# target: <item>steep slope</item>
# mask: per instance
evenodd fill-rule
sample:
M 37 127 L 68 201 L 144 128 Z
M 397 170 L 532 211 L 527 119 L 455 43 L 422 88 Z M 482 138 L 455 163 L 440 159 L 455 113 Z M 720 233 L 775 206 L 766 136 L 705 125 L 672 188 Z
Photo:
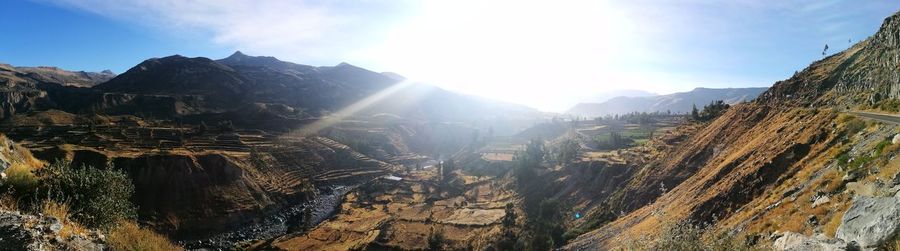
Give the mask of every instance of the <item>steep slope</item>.
M 49 107 L 51 102 L 47 96 L 47 93 L 37 88 L 41 81 L 34 78 L 34 74 L 29 74 L 9 65 L 4 64 L 0 64 L 0 94 L 0 119 L 6 118 L 16 114 Z
M 853 196 L 892 196 L 897 183 L 890 180 L 897 176 L 899 162 L 893 159 L 895 148 L 888 139 L 898 132 L 895 126 L 864 122 L 842 113 L 844 109 L 863 109 L 896 99 L 899 43 L 896 38 L 900 32 L 900 17 L 896 14 L 887 18 L 876 35 L 844 51 L 817 62 L 787 80 L 778 82 L 754 102 L 736 105 L 720 117 L 697 131 L 684 143 L 676 146 L 649 165 L 640 166 L 626 185 L 607 201 L 607 210 L 627 213 L 591 232 L 580 236 L 567 245 L 566 249 L 585 249 L 608 248 L 658 232 L 667 223 L 685 221 L 712 224 L 714 228 L 746 236 L 751 243 L 775 241 L 763 238 L 774 232 L 791 231 L 809 235 L 819 233 L 831 238 L 846 219 L 842 219 L 844 212 L 856 201 Z
M 617 114 L 625 114 L 635 112 L 658 112 L 689 113 L 694 105 L 701 107 L 715 100 L 722 100 L 729 104 L 734 104 L 740 102 L 753 100 L 760 94 L 764 92 L 767 88 L 727 88 L 723 89 L 703 88 L 697 88 L 692 91 L 663 95 L 640 97 L 617 97 L 601 103 L 580 103 L 568 110 L 566 113 L 580 116 L 593 117 Z

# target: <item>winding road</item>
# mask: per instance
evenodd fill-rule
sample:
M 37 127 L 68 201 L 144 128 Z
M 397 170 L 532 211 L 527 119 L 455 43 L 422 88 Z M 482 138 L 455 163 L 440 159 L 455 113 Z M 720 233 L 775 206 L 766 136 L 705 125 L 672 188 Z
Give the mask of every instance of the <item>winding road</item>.
M 877 113 L 873 112 L 853 111 L 847 111 L 847 113 L 857 116 L 874 120 L 881 122 L 895 124 L 900 126 L 900 115 L 896 114 Z

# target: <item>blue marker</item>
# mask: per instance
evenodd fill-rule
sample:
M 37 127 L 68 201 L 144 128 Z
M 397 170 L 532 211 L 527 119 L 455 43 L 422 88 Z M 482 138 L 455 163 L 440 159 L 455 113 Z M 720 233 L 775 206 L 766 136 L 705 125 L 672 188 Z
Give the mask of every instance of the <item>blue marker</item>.
M 580 219 L 582 217 L 580 213 L 576 213 L 575 215 L 575 219 Z

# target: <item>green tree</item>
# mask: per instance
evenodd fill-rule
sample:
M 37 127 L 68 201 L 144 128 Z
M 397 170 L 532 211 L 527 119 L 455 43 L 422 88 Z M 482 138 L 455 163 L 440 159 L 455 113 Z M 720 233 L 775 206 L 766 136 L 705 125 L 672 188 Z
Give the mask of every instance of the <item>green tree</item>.
M 578 156 L 578 151 L 580 147 L 578 143 L 571 139 L 567 139 L 560 143 L 560 147 L 557 156 L 557 164 L 561 165 L 568 164 Z
M 428 238 L 429 251 L 430 250 L 441 250 L 443 247 L 446 241 L 443 232 L 439 230 L 435 230 L 432 226 L 432 230 L 431 233 Z
M 693 103 L 692 108 L 691 115 L 692 119 L 696 120 L 700 120 L 700 116 L 699 111 L 695 103 L 694 105 Z
M 456 168 L 454 161 L 451 159 L 447 159 L 449 160 L 444 161 L 441 166 L 441 179 L 446 182 L 448 182 L 452 179 L 453 173 Z

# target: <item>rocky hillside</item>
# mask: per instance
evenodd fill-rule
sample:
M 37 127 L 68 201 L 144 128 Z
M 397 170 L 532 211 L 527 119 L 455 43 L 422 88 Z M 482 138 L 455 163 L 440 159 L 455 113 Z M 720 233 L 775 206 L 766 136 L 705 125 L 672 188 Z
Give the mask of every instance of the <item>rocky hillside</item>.
M 703 88 L 697 88 L 691 91 L 664 95 L 629 97 L 616 97 L 601 103 L 580 103 L 569 109 L 566 113 L 579 116 L 590 117 L 594 117 L 618 114 L 625 114 L 635 112 L 689 113 L 694 105 L 701 108 L 715 100 L 722 100 L 729 104 L 733 104 L 754 99 L 760 94 L 764 92 L 767 88 L 727 88 L 723 89 Z
M 900 188 L 900 161 L 894 158 L 899 142 L 891 139 L 899 132 L 895 125 L 868 121 L 843 113 L 847 109 L 891 108 L 890 102 L 896 102 L 898 83 L 897 37 L 900 32 L 900 16 L 896 15 L 887 18 L 878 33 L 845 51 L 816 62 L 787 80 L 778 82 L 753 102 L 734 106 L 717 119 L 684 136 L 685 142 L 664 150 L 646 165 L 628 167 L 633 170 L 626 185 L 613 192 L 613 196 L 594 203 L 601 204 L 593 213 L 596 217 L 607 212 L 621 212 L 598 218 L 599 228 L 578 237 L 567 245 L 565 249 L 585 249 L 608 248 L 659 232 L 668 223 L 684 221 L 711 225 L 714 230 L 739 235 L 748 243 L 786 249 L 809 247 L 818 251 L 828 246 L 841 248 L 855 246 L 871 249 L 884 245 L 898 231 L 895 196 Z

